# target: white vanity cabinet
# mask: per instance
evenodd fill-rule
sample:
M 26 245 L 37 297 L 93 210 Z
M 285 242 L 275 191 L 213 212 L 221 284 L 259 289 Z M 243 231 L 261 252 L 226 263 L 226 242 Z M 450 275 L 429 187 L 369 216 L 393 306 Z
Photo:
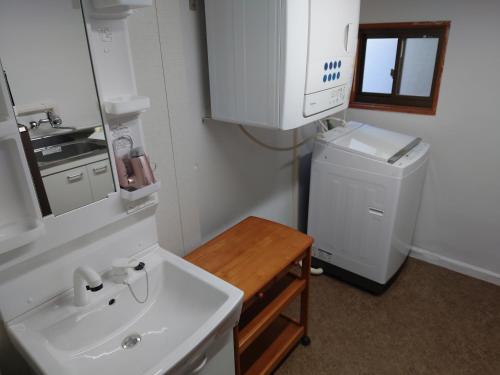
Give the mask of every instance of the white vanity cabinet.
M 107 159 L 86 166 L 91 188 L 92 193 L 93 201 L 95 201 L 106 198 L 110 192 L 114 191 L 113 176 L 112 178 L 111 167 L 108 159 Z
M 49 202 L 54 215 L 58 215 L 89 204 L 107 197 L 109 193 L 114 191 L 114 187 L 110 164 L 108 159 L 96 161 L 92 159 L 87 160 L 83 159 L 82 165 L 74 168 L 66 169 L 62 166 L 46 171 L 42 171 L 44 185 L 46 189 Z M 72 163 L 67 166 L 74 166 Z M 88 164 L 84 163 L 91 162 Z
M 202 375 L 235 375 L 234 350 L 234 346 L 232 334 L 230 331 L 224 338 L 220 340 L 221 342 L 212 346 L 212 351 L 216 353 L 208 353 L 207 362 L 197 373 L 195 369 L 192 373 Z
M 235 375 L 235 362 L 234 349 L 233 334 L 231 330 L 230 330 L 215 339 L 209 347 L 204 351 L 204 355 L 197 355 L 197 358 L 193 362 L 191 358 L 187 359 L 188 364 L 163 374 L 166 375 L 189 375 L 193 374 L 200 375 Z

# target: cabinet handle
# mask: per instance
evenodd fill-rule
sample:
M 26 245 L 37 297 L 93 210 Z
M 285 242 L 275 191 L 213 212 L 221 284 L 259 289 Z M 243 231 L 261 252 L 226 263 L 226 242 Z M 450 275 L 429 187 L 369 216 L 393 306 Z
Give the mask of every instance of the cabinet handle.
M 201 363 L 193 370 L 192 370 L 191 374 L 196 374 L 200 372 L 205 366 L 207 364 L 208 358 L 206 354 L 205 354 L 203 359 Z
M 349 53 L 349 49 L 350 35 L 352 24 L 350 23 L 345 26 L 344 44 L 344 48 L 346 53 Z
M 69 176 L 67 176 L 67 179 L 69 183 L 77 182 L 83 178 L 83 172 L 79 172 L 81 173 L 75 175 Z
M 104 166 L 96 168 L 93 168 L 93 171 L 95 175 L 102 174 L 106 172 L 107 170 L 107 165 Z

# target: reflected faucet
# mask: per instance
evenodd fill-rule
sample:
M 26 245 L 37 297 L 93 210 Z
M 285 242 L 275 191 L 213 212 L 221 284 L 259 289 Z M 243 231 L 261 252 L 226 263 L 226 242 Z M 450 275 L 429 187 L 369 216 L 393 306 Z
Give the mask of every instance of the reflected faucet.
M 76 130 L 76 128 L 72 127 L 63 127 L 61 126 L 63 122 L 61 118 L 53 111 L 48 111 L 46 112 L 47 118 L 38 120 L 39 121 L 31 121 L 30 123 L 31 129 L 36 128 L 43 124 L 48 123 L 50 124 L 52 128 L 61 129 L 67 129 Z

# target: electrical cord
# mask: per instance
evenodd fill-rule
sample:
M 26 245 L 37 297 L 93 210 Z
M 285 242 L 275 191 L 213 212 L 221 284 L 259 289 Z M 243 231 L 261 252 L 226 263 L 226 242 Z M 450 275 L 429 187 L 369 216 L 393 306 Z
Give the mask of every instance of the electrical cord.
M 149 295 L 149 276 L 147 271 L 145 268 L 143 269 L 146 275 L 146 295 L 144 299 L 142 300 L 141 300 L 137 297 L 130 284 L 126 281 L 124 282 L 128 287 L 129 290 L 134 299 L 140 304 L 145 304 L 143 303 L 147 302 Z
M 280 147 L 269 145 L 261 141 L 254 136 L 245 129 L 243 125 L 238 125 L 241 131 L 250 139 L 254 142 L 262 147 L 272 150 L 277 151 L 290 151 L 296 149 L 313 140 L 316 138 L 316 134 L 313 135 L 292 146 L 286 147 Z
M 276 151 L 291 151 L 296 149 L 315 139 L 317 137 L 317 133 L 305 139 L 298 143 L 291 146 L 285 147 L 280 147 L 267 144 L 261 141 L 249 132 L 243 125 L 239 124 L 238 126 L 245 136 L 246 136 L 255 143 L 265 148 Z M 346 110 L 344 110 L 344 114 L 343 118 L 335 117 L 328 117 L 323 120 L 317 120 L 320 125 L 322 132 L 327 132 L 330 128 L 332 120 L 339 121 L 343 127 L 347 127 L 346 114 Z
M 318 122 L 320 125 L 323 133 L 328 131 L 329 129 L 328 130 L 328 125 L 327 125 L 322 121 L 324 120 L 318 120 Z
M 332 123 L 332 120 L 338 121 L 342 124 L 339 126 L 345 127 L 347 126 L 347 122 L 345 118 L 345 112 L 344 114 L 344 118 L 334 117 L 328 117 L 325 119 L 323 120 L 326 122 L 328 130 L 334 127 Z

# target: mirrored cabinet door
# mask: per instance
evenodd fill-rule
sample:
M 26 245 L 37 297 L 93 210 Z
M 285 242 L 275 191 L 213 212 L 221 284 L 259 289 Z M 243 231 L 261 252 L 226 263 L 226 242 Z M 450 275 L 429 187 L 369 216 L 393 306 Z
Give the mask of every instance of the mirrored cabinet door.
M 10 97 L 20 128 L 26 130 L 25 153 L 31 168 L 32 176 L 42 211 L 45 216 L 50 214 L 59 215 L 105 198 L 115 190 L 109 155 L 91 61 L 81 3 L 76 0 L 17 0 L 0 2 L 0 56 L 10 91 Z

